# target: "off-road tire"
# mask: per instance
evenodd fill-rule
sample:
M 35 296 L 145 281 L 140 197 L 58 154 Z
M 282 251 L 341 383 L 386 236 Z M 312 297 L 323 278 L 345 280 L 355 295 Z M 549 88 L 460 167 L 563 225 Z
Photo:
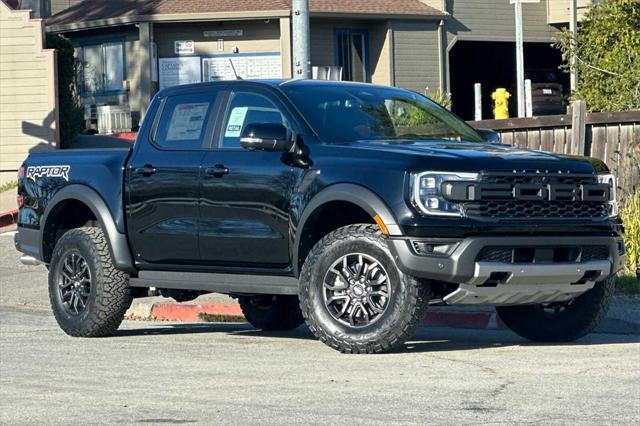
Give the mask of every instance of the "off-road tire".
M 596 283 L 592 289 L 576 298 L 559 313 L 545 313 L 540 305 L 497 307 L 497 312 L 503 322 L 515 333 L 530 340 L 542 342 L 569 342 L 579 339 L 594 330 L 604 317 L 608 309 L 615 287 L 615 281 L 613 277 Z
M 398 347 L 414 335 L 417 328 L 423 320 L 428 302 L 429 287 L 410 276 L 404 274 L 398 269 L 388 248 L 386 238 L 377 226 L 368 224 L 357 224 L 343 227 L 328 234 L 315 245 L 306 259 L 301 272 L 299 297 L 302 313 L 309 328 L 318 339 L 327 345 L 343 353 L 357 353 L 364 354 L 388 352 Z M 329 311 L 325 305 L 323 293 L 323 282 L 326 272 L 333 262 L 350 253 L 363 253 L 371 256 L 385 268 L 389 279 L 391 290 L 386 309 L 376 321 L 357 329 L 340 323 Z
M 304 321 L 300 309 L 297 296 L 271 295 L 258 295 L 256 296 L 241 296 L 238 298 L 239 304 L 246 319 L 252 326 L 258 329 L 266 331 L 282 331 L 295 329 L 301 325 Z
M 123 319 L 126 311 L 131 304 L 132 298 L 128 282 L 128 275 L 114 267 L 107 242 L 102 230 L 96 227 L 83 227 L 68 231 L 58 240 L 54 249 L 50 265 L 49 276 L 49 291 L 50 301 L 54 315 L 59 325 L 66 334 L 76 337 L 104 337 L 112 334 L 117 330 Z M 85 259 L 91 274 L 92 280 L 86 308 L 78 315 L 71 315 L 64 308 L 58 288 L 59 266 L 69 252 L 76 251 Z

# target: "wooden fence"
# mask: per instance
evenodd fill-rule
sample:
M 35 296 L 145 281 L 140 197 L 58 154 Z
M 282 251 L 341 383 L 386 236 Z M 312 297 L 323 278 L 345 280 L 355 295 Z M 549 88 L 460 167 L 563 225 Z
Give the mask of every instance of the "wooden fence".
M 491 129 L 500 133 L 504 143 L 524 148 L 574 155 L 586 155 L 602 159 L 617 176 L 621 198 L 625 198 L 634 191 L 640 190 L 640 111 L 612 113 L 591 113 L 586 115 L 585 141 L 583 145 L 572 143 L 572 115 L 560 115 L 500 120 L 486 120 L 469 122 L 473 127 Z

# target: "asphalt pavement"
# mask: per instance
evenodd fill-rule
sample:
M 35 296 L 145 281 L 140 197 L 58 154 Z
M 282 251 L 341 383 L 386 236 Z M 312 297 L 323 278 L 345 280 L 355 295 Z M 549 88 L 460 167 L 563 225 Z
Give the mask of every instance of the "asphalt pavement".
M 116 336 L 98 339 L 70 338 L 60 331 L 49 311 L 42 268 L 19 265 L 4 236 L 0 240 L 0 424 L 275 424 L 514 424 L 531 423 L 554 424 L 638 424 L 640 420 L 640 339 L 637 335 L 593 334 L 572 344 L 533 344 L 509 332 L 442 329 L 424 329 L 396 353 L 380 355 L 342 355 L 317 342 L 305 327 L 286 333 L 261 333 L 244 324 L 190 324 L 126 321 Z

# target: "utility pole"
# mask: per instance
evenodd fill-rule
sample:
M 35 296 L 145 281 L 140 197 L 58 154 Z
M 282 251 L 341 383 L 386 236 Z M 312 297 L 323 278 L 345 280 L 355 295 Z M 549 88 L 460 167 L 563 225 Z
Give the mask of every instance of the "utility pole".
M 524 70 L 523 41 L 523 27 L 522 4 L 525 3 L 539 3 L 540 0 L 510 0 L 510 4 L 514 4 L 515 14 L 515 25 L 516 53 L 517 93 L 518 113 L 518 117 L 525 117 L 525 93 Z
M 309 0 L 292 0 L 292 21 L 293 57 L 294 73 L 293 78 L 298 79 L 308 79 L 311 77 L 310 66 L 310 35 L 309 12 Z
M 511 3 L 515 5 L 515 27 L 516 53 L 517 95 L 518 117 L 525 117 L 524 83 L 524 68 L 523 45 L 523 34 L 522 11 L 522 0 L 511 0 Z
M 571 92 L 575 91 L 578 77 L 577 75 L 575 50 L 576 44 L 575 42 L 577 34 L 577 0 L 569 0 L 570 4 L 569 13 L 569 28 L 572 38 L 571 42 L 572 54 L 570 60 L 570 88 Z

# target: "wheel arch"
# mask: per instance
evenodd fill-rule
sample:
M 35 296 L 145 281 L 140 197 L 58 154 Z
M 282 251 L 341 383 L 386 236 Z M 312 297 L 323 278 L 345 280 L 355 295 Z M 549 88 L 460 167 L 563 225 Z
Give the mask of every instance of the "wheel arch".
M 393 213 L 382 199 L 372 191 L 360 185 L 345 183 L 330 185 L 313 197 L 304 210 L 297 227 L 292 255 L 294 275 L 298 278 L 302 264 L 311 247 L 306 247 L 303 240 L 309 229 L 309 225 L 315 214 L 333 203 L 344 203 L 354 206 L 367 215 L 370 223 L 376 223 L 376 216 L 383 222 L 387 229 L 389 235 L 394 236 L 402 235 L 401 229 L 397 222 Z
M 43 261 L 48 262 L 47 255 L 48 250 L 47 243 L 52 237 L 50 228 L 58 216 L 58 211 L 69 203 L 79 203 L 89 209 L 104 232 L 114 264 L 119 269 L 128 272 L 135 272 L 133 260 L 125 234 L 120 233 L 110 211 L 102 197 L 93 189 L 83 185 L 75 184 L 65 187 L 56 193 L 48 203 L 43 215 L 40 247 Z

